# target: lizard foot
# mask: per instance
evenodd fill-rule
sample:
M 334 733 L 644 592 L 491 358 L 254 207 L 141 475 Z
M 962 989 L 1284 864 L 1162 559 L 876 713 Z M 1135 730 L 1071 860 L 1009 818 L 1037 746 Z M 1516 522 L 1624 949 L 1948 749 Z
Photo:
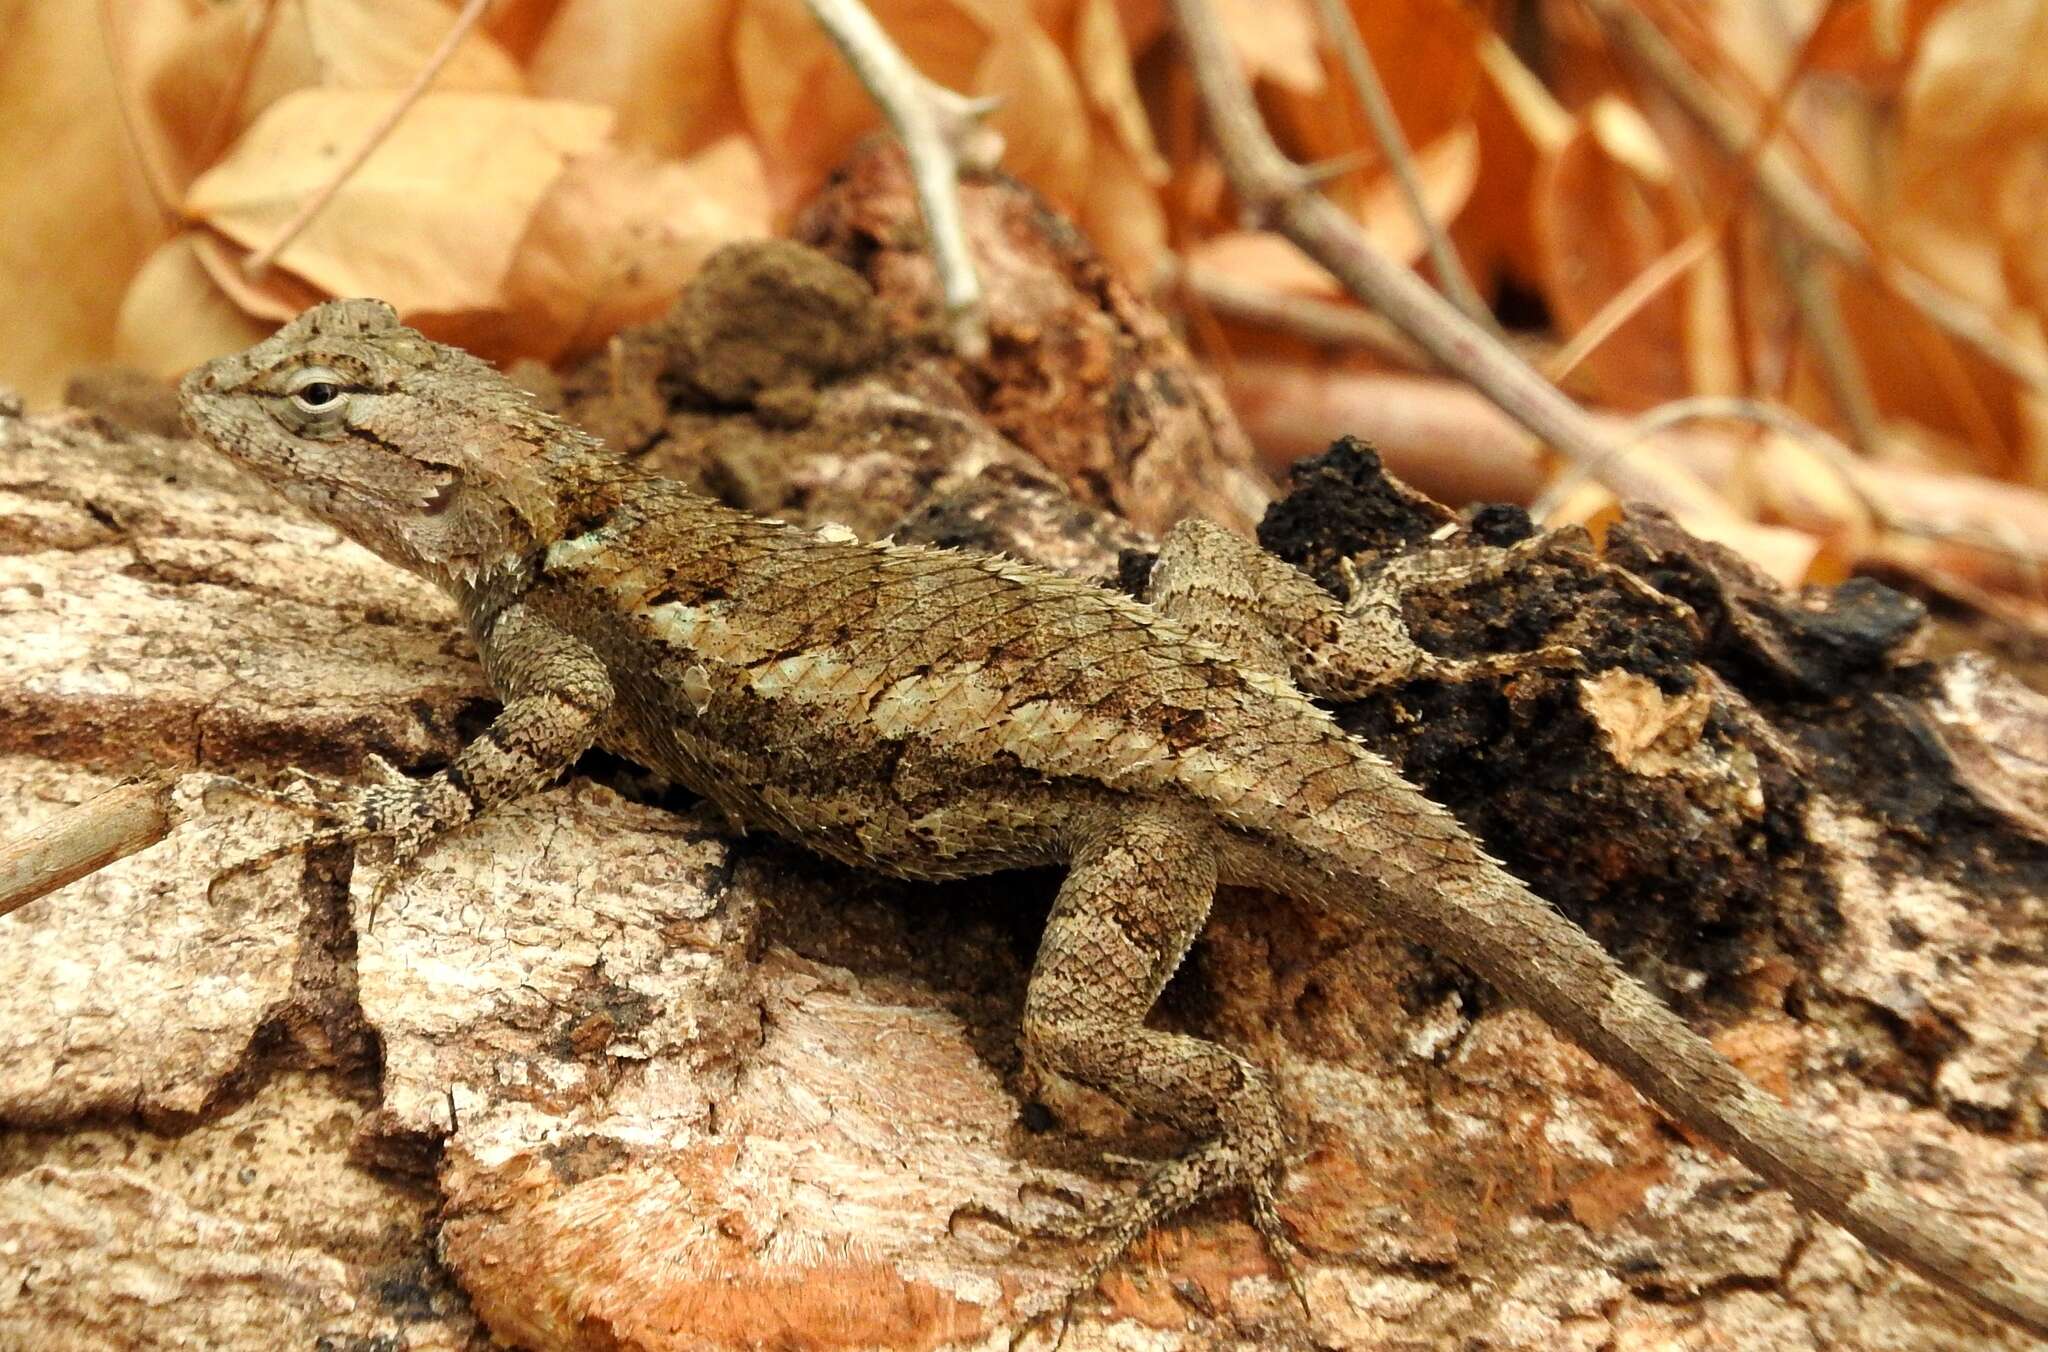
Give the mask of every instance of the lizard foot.
M 1064 1340 L 1076 1304 L 1092 1291 L 1138 1240 L 1175 1214 L 1219 1192 L 1241 1187 L 1249 1194 L 1251 1219 L 1298 1301 L 1305 1321 L 1313 1319 L 1305 1278 L 1298 1262 L 1299 1247 L 1277 1208 L 1277 1183 L 1282 1171 L 1277 1148 L 1266 1148 L 1263 1133 L 1253 1133 L 1254 1148 L 1228 1134 L 1152 1170 L 1135 1193 L 1096 1212 L 1033 1224 L 1032 1231 L 1047 1238 L 1094 1240 L 1098 1245 L 1094 1258 L 1047 1315 L 1057 1310 L 1060 1327 L 1052 1348 L 1057 1352 Z
M 392 848 L 391 866 L 375 890 L 370 907 L 372 918 L 385 893 L 426 841 L 427 833 L 419 809 L 425 787 L 373 753 L 366 760 L 375 782 L 364 785 L 322 777 L 294 767 L 287 770 L 283 788 L 261 787 L 231 776 L 216 776 L 209 787 L 254 798 L 327 823 L 309 834 L 228 866 L 213 881 L 263 869 L 285 857 L 336 844 L 356 844 L 375 837 L 389 838 Z

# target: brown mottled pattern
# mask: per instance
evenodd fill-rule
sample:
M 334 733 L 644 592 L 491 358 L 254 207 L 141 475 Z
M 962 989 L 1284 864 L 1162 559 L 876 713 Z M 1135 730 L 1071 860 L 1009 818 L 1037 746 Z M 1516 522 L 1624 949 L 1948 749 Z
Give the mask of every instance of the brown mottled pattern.
M 594 741 L 674 777 L 721 803 L 736 821 L 785 833 L 839 858 L 912 876 L 950 876 L 1036 862 L 1069 866 L 1027 992 L 1023 1045 L 1030 1059 L 1201 1138 L 1107 1216 L 1088 1284 L 1159 1218 L 1217 1189 L 1240 1186 L 1284 1271 L 1300 1285 L 1273 1199 L 1286 1141 L 1263 1073 L 1214 1042 L 1146 1028 L 1145 1015 L 1203 923 L 1217 881 L 1260 884 L 1390 924 L 1459 958 L 1582 1042 L 1661 1106 L 1868 1243 L 2002 1318 L 2048 1335 L 2048 1295 L 1945 1218 L 1913 1208 L 1849 1152 L 1781 1109 L 1629 977 L 1592 941 L 1501 869 L 1448 814 L 1342 732 L 1302 691 L 1339 696 L 1415 675 L 1459 681 L 1572 659 L 1558 650 L 1449 663 L 1419 650 L 1399 626 L 1399 592 L 1485 574 L 1487 559 L 1374 575 L 1346 610 L 1275 560 L 1216 528 L 1185 522 L 1166 539 L 1147 606 L 1050 573 L 986 557 L 858 542 L 740 515 L 619 464 L 465 353 L 426 342 L 375 301 L 317 306 L 267 342 L 199 369 L 182 386 L 188 420 L 201 437 L 390 560 L 444 585 L 463 608 L 506 709 L 449 770 L 425 780 L 322 792 L 343 830 L 389 833 L 406 849 L 557 774 Z

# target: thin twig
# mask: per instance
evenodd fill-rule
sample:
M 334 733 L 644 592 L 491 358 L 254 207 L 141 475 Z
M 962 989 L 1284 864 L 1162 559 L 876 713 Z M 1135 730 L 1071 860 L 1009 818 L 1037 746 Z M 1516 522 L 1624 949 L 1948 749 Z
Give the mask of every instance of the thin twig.
M 406 89 L 402 91 L 353 153 L 324 186 L 309 196 L 270 241 L 249 255 L 241 265 L 248 276 L 258 279 L 271 267 L 280 253 L 311 223 L 386 138 L 405 113 L 419 100 L 487 10 L 491 0 L 467 0 L 451 27 Z
M 162 840 L 185 816 L 173 800 L 175 782 L 164 774 L 131 779 L 24 834 L 0 842 L 0 917 L 54 890 Z
M 1382 317 L 1351 305 L 1288 293 L 1234 278 L 1213 268 L 1193 267 L 1184 274 L 1185 284 L 1196 298 L 1218 315 L 1285 333 L 1330 347 L 1359 348 L 1412 369 L 1431 368 L 1430 358 Z
M 958 204 L 958 177 L 961 164 L 977 170 L 992 167 L 1001 154 L 1001 138 L 980 121 L 994 105 L 992 100 L 967 98 L 920 75 L 859 0 L 805 0 L 812 15 L 835 43 L 904 144 L 931 244 L 947 315 L 947 327 L 956 352 L 973 359 L 987 351 L 982 294 Z
M 202 163 L 211 161 L 225 146 L 236 115 L 240 110 L 258 65 L 275 30 L 276 20 L 283 8 L 283 0 L 258 0 L 252 31 L 236 57 L 235 65 L 208 118 L 206 129 L 198 141 L 196 158 Z
M 1757 183 L 1766 198 L 1806 237 L 1843 263 L 1879 282 L 1939 327 L 2039 393 L 2048 394 L 2048 359 L 2020 347 L 1999 330 L 1994 321 L 1926 276 L 1877 250 L 1793 167 L 1779 146 L 1758 146 L 1746 119 L 1721 93 L 1700 76 L 1654 24 L 1621 0 L 1583 0 L 1618 43 L 1704 130 L 1723 154 L 1738 159 L 1754 153 Z
M 1813 246 L 1786 227 L 1781 213 L 1772 212 L 1770 235 L 1773 258 L 1801 319 L 1802 326 L 1815 354 L 1822 378 L 1856 448 L 1867 454 L 1876 451 L 1883 440 L 1883 421 L 1859 355 L 1843 321 L 1828 269 L 1820 264 Z
M 1542 373 L 1553 382 L 1562 383 L 1577 367 L 1641 309 L 1716 247 L 1722 230 L 1711 225 L 1693 232 L 1644 268 L 1608 300 L 1596 314 L 1542 366 Z
M 1177 21 L 1225 171 L 1240 202 L 1251 215 L 1267 222 L 1331 272 L 1353 294 L 1380 312 L 1442 365 L 1467 380 L 1523 426 L 1578 464 L 1590 465 L 1617 494 L 1684 511 L 1718 503 L 1711 489 L 1698 482 L 1696 497 L 1674 492 L 1672 483 L 1694 479 L 1675 470 L 1650 476 L 1635 469 L 1591 416 L 1413 273 L 1380 253 L 1355 220 L 1306 187 L 1300 169 L 1282 154 L 1259 116 L 1248 85 L 1207 0 L 1173 0 Z
M 118 10 L 114 0 L 99 0 L 98 18 L 103 47 L 115 93 L 113 102 L 125 135 L 136 156 L 155 208 L 167 222 L 176 219 L 172 203 L 176 196 L 170 174 L 163 162 L 157 142 L 144 133 L 144 120 L 134 106 L 138 86 L 129 65 L 125 41 L 117 19 Z
M 1491 328 L 1491 317 L 1442 226 L 1429 209 L 1411 151 L 1347 0 L 1317 0 L 1323 27 L 1343 62 L 1378 146 L 1385 157 L 1426 244 L 1428 256 L 1445 294 L 1468 318 Z

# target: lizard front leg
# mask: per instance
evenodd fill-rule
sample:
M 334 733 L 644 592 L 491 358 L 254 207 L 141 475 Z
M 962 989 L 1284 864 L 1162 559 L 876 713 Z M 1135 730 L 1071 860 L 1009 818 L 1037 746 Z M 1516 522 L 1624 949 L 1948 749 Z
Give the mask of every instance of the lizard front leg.
M 1497 576 L 1513 565 L 1514 551 L 1442 551 L 1451 557 L 1404 559 L 1357 580 L 1350 604 L 1340 603 L 1306 575 L 1247 540 L 1213 523 L 1191 519 L 1176 524 L 1163 541 L 1144 599 L 1184 627 L 1224 649 L 1241 664 L 1289 679 L 1307 694 L 1334 700 L 1357 699 L 1385 685 L 1416 679 L 1466 681 L 1575 664 L 1579 654 L 1567 647 L 1553 647 L 1467 659 L 1442 658 L 1417 645 L 1401 619 L 1401 599 L 1412 592 L 1445 590 Z
M 375 756 L 370 759 L 378 782 L 359 785 L 320 779 L 295 770 L 291 786 L 269 797 L 327 820 L 330 826 L 293 848 L 386 836 L 393 842 L 394 874 L 433 838 L 475 819 L 495 806 L 534 791 L 565 770 L 593 741 L 599 723 L 613 703 L 613 688 L 603 664 L 587 646 L 516 603 L 501 613 L 484 634 L 480 644 L 487 674 L 505 702 L 502 710 L 485 731 L 463 748 L 446 768 L 422 779 L 408 778 Z
M 1068 1301 L 1090 1289 L 1136 1240 L 1168 1216 L 1218 1191 L 1241 1186 L 1250 1192 L 1253 1218 L 1299 1295 L 1303 1289 L 1288 1257 L 1292 1249 L 1273 1203 L 1285 1143 L 1277 1104 L 1263 1073 L 1240 1056 L 1201 1038 L 1149 1029 L 1143 1021 L 1208 916 L 1217 876 L 1212 822 L 1198 809 L 1143 803 L 1103 809 L 1075 827 L 1069 873 L 1052 911 L 1028 985 L 1023 1024 L 1023 1048 L 1031 1065 L 1105 1093 L 1139 1116 L 1174 1126 L 1201 1142 L 1193 1151 L 1154 1170 L 1134 1195 L 1076 1228 L 1102 1239 L 1097 1257 L 1070 1291 Z

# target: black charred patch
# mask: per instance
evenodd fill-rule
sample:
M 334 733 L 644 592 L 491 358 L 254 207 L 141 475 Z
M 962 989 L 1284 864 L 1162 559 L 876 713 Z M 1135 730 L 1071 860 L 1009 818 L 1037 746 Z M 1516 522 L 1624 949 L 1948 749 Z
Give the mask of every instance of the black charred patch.
M 1290 493 L 1269 508 L 1257 531 L 1262 547 L 1302 569 L 1332 591 L 1338 587 L 1337 562 L 1364 553 L 1396 552 L 1422 544 L 1433 532 L 1455 519 L 1448 510 L 1388 476 L 1376 451 L 1357 438 L 1343 437 L 1320 456 L 1295 463 L 1289 470 Z

